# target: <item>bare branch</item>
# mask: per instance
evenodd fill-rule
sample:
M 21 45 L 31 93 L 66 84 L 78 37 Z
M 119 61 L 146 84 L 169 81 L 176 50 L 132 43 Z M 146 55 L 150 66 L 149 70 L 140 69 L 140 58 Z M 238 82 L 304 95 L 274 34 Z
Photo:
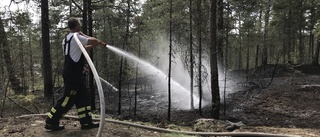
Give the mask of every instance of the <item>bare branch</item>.
M 83 12 L 83 10 L 80 5 L 79 7 L 79 4 L 78 4 L 73 0 L 71 0 L 73 4 L 74 3 L 78 9 L 82 12 Z
M 25 110 L 32 114 L 36 114 L 27 108 L 19 104 L 9 97 L 7 95 L 6 98 L 7 98 L 16 105 Z

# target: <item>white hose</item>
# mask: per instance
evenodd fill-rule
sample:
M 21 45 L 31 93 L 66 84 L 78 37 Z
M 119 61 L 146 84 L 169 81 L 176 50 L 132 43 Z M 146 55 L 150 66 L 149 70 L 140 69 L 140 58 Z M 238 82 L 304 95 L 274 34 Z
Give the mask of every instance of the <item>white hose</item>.
M 78 33 L 74 33 L 74 35 L 73 35 L 77 44 L 81 50 L 87 61 L 94 76 L 94 78 L 96 82 L 99 94 L 100 104 L 100 111 L 101 115 L 100 120 L 98 132 L 96 136 L 97 137 L 101 137 L 104 124 L 105 114 L 105 104 L 104 95 L 101 83 L 100 78 L 94 65 L 92 61 L 84 47 L 81 43 L 77 35 L 78 35 Z
M 161 128 L 152 126 L 137 124 L 132 122 L 118 121 L 120 120 L 105 119 L 106 122 L 125 125 L 129 126 L 136 127 L 148 130 L 151 130 L 164 133 L 174 133 L 187 135 L 198 136 L 241 136 L 246 137 L 250 136 L 259 137 L 302 137 L 298 135 L 290 135 L 272 134 L 267 133 L 251 132 L 198 132 L 182 131 L 178 130 L 166 129 Z M 19 118 L 28 117 L 40 116 L 44 117 L 48 115 L 46 114 L 30 114 L 28 115 L 23 115 L 19 116 Z M 78 119 L 78 117 L 76 116 L 67 115 L 63 118 Z M 94 120 L 98 120 L 100 119 L 94 118 L 92 119 Z

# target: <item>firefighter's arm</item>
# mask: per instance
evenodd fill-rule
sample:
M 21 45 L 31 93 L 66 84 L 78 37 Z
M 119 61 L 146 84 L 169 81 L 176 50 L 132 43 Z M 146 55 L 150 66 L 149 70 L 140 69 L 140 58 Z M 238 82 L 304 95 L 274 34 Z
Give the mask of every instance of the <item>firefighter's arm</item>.
M 100 40 L 93 37 L 91 37 L 87 35 L 83 34 L 85 33 L 79 32 L 79 34 L 89 39 L 88 42 L 87 46 L 88 45 L 95 45 L 93 46 L 95 47 L 100 44 L 103 46 L 106 46 L 106 43 L 105 43 Z M 88 46 L 90 47 L 92 46 Z
M 95 39 L 97 38 L 90 37 L 88 40 L 88 42 L 86 46 L 84 47 L 88 50 L 89 50 L 99 45 L 105 46 L 106 44 L 105 43 L 100 41 L 101 40 Z

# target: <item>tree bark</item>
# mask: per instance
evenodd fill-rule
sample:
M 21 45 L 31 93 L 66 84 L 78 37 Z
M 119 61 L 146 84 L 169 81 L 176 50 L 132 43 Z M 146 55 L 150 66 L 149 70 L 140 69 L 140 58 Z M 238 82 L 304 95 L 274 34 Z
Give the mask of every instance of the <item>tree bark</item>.
M 314 51 L 314 35 L 312 31 L 314 30 L 310 30 L 309 43 L 309 52 L 308 56 L 309 54 L 309 59 L 312 59 Z
M 3 53 L 1 49 L 2 49 L 2 43 L 0 46 L 0 85 L 3 85 L 5 76 L 3 75 L 5 75 L 4 68 L 5 65 L 4 60 Z M 2 86 L 0 86 L 0 91 L 2 91 Z M 2 35 L 1 33 L 0 35 Z
M 189 35 L 190 39 L 189 48 L 190 52 L 190 106 L 191 110 L 194 110 L 194 106 L 193 93 L 193 84 L 194 74 L 193 70 L 194 66 L 193 55 L 193 41 L 192 34 L 193 36 L 192 31 L 193 31 L 192 24 L 192 12 L 193 14 L 192 10 L 193 6 L 192 8 L 192 0 L 189 0 L 190 9 L 189 16 L 190 14 L 189 25 L 190 31 Z
M 311 16 L 310 21 L 309 32 L 310 30 L 309 35 L 310 33 L 309 38 L 309 59 L 312 59 L 314 54 L 314 36 L 313 31 L 315 23 L 315 14 L 316 10 L 315 7 L 311 7 L 310 12 L 310 18 Z M 315 4 L 313 3 L 312 3 L 313 5 Z
M 211 75 L 211 83 L 212 101 L 212 110 L 211 117 L 215 119 L 219 119 L 220 103 L 220 97 L 218 81 L 218 76 L 217 57 L 217 24 L 216 17 L 217 1 L 215 0 L 211 0 L 210 17 L 210 57 Z
M 228 2 L 227 1 L 226 9 L 227 9 L 226 28 L 226 33 L 225 31 L 226 37 L 226 43 L 225 50 L 224 67 L 224 93 L 223 98 L 224 96 L 223 101 L 224 106 L 223 113 L 225 117 L 226 114 L 227 105 L 226 103 L 227 81 L 227 75 L 229 67 L 228 58 L 229 60 L 229 45 L 230 47 L 229 35 L 230 27 L 229 29 L 230 20 L 231 10 Z
M 137 92 L 138 88 L 137 90 L 138 86 L 138 82 L 139 68 L 139 64 L 137 64 L 136 68 L 136 72 L 135 76 L 136 74 L 135 89 L 135 94 L 133 95 L 135 95 L 134 99 L 135 97 L 134 102 L 135 100 L 134 105 L 134 114 L 136 117 L 137 112 L 136 114 L 137 110 L 137 102 L 138 90 Z M 140 59 L 141 53 L 141 42 L 140 29 L 141 25 L 139 20 L 138 24 L 139 23 L 137 27 L 138 39 L 138 56 Z
M 222 68 L 224 67 L 223 56 L 224 56 L 223 52 L 223 48 L 224 32 L 224 25 L 223 27 L 224 23 L 224 19 L 223 15 L 224 5 L 223 0 L 218 0 L 218 12 L 217 10 L 218 16 L 218 28 L 217 39 L 218 37 L 217 42 L 217 50 L 218 54 L 217 59 L 218 57 L 218 63 Z
M 287 40 L 286 42 L 287 35 L 284 35 L 283 38 L 283 51 L 284 49 L 283 56 L 283 62 L 284 64 L 287 63 L 287 59 L 288 61 L 287 56 L 287 52 L 290 52 L 288 51 Z M 283 33 L 284 33 L 288 32 L 286 30 L 287 28 L 285 24 L 286 22 L 286 18 L 284 18 Z M 281 34 L 282 33 L 279 33 L 279 37 Z
M 1 41 L 0 49 L 2 49 L 2 51 L 0 51 L 3 55 L 5 63 L 9 77 L 9 82 L 10 80 L 11 87 L 15 92 L 16 93 L 21 94 L 23 89 L 20 85 L 20 82 L 18 78 L 15 70 L 13 65 L 10 53 L 10 50 L 7 39 L 7 35 L 4 29 L 4 27 L 3 22 L 1 16 L 0 18 L 0 43 Z
M 82 13 L 82 31 L 84 34 L 88 34 L 88 0 L 83 0 L 83 5 L 82 10 L 83 8 Z M 88 75 L 83 75 L 84 77 L 85 83 L 87 87 L 88 84 Z
M 199 48 L 198 55 L 199 53 L 198 61 L 199 65 L 198 66 L 198 84 L 199 100 L 199 114 L 202 115 L 202 34 L 201 30 L 202 26 L 202 10 L 201 6 L 202 4 L 202 0 L 198 0 L 197 7 L 198 18 L 197 21 L 197 30 L 198 44 Z
M 33 67 L 34 62 L 33 61 L 32 47 L 31 40 L 31 32 L 28 33 L 29 37 L 29 68 L 31 80 L 31 88 L 33 92 L 35 89 L 34 87 L 35 83 L 34 73 L 33 70 L 34 70 Z M 31 31 L 30 29 L 29 31 Z
M 319 65 L 319 58 L 320 44 L 320 39 L 318 39 L 318 41 L 315 54 L 313 55 L 315 55 L 312 62 L 313 65 Z
M 304 51 L 303 36 L 303 30 L 304 26 L 303 23 L 304 19 L 303 16 L 304 18 L 303 5 L 304 7 L 303 2 L 303 0 L 300 0 L 300 7 L 299 5 L 300 10 L 299 8 L 300 13 L 299 30 L 299 58 L 298 63 L 304 63 L 305 56 L 304 55 Z
M 88 24 L 88 0 L 83 0 L 83 5 L 82 20 L 82 31 L 85 35 L 86 34 L 88 33 L 88 26 L 87 28 Z
M 293 63 L 295 62 L 292 62 L 292 58 L 291 55 L 294 48 L 293 49 L 292 38 L 292 32 L 293 30 L 291 22 L 292 22 L 292 11 L 293 10 L 289 9 L 288 18 L 288 24 L 285 26 L 288 26 L 288 40 L 287 38 L 288 44 L 288 53 L 287 51 L 288 57 L 288 62 L 289 62 Z
M 256 45 L 256 49 L 255 62 L 255 69 L 256 71 L 258 67 L 259 55 L 259 47 L 260 49 L 259 44 Z
M 264 33 L 263 38 L 264 36 L 264 42 L 262 54 L 262 65 L 265 66 L 268 64 L 268 42 L 267 44 L 268 40 L 267 42 L 268 32 L 269 20 L 270 12 L 271 4 L 271 0 L 268 0 L 267 6 L 266 7 L 266 11 L 265 20 Z
M 43 61 L 43 68 L 44 86 L 44 93 L 45 97 L 49 98 L 52 97 L 53 92 L 52 91 L 52 66 L 50 48 L 49 27 L 50 22 L 49 20 L 48 1 L 49 0 L 42 0 L 41 3 L 41 10 L 42 36 L 42 45 Z
M 21 68 L 20 73 L 21 79 L 20 77 L 21 81 L 22 91 L 20 92 L 25 93 L 26 84 L 24 83 L 26 82 L 25 75 L 25 68 L 24 53 L 24 47 L 22 46 L 23 40 L 22 41 L 23 37 L 21 34 L 19 37 L 19 44 L 20 56 L 19 54 L 20 58 L 20 70 Z
M 92 71 L 90 71 L 89 76 L 89 86 L 90 92 L 91 104 L 92 110 L 96 110 L 96 107 L 95 102 L 96 98 L 95 95 L 96 95 L 94 83 L 94 77 Z M 92 5 L 92 1 L 90 0 L 88 0 L 88 31 L 89 36 L 93 36 L 93 19 L 92 14 L 93 10 Z M 95 59 L 93 57 L 94 53 L 93 50 L 94 49 L 90 50 L 89 57 L 90 55 L 91 60 Z
M 249 38 L 250 34 L 249 36 L 250 32 L 248 31 L 250 31 L 248 28 L 247 33 L 248 33 L 247 38 L 247 52 L 246 67 L 246 82 L 248 82 L 249 78 L 249 73 L 250 59 L 250 36 Z
M 239 24 L 239 48 L 238 53 L 239 51 L 238 56 L 239 54 L 238 61 L 238 68 L 239 70 L 243 68 L 242 57 L 242 38 L 241 23 L 241 14 L 239 11 L 239 22 L 238 20 Z
M 172 63 L 171 65 L 172 57 L 172 41 L 173 43 L 172 36 L 172 20 L 173 16 L 172 18 L 173 10 L 173 0 L 170 0 L 170 15 L 169 32 L 169 64 L 168 81 L 168 114 L 167 118 L 169 122 L 170 121 L 171 111 L 171 67 Z

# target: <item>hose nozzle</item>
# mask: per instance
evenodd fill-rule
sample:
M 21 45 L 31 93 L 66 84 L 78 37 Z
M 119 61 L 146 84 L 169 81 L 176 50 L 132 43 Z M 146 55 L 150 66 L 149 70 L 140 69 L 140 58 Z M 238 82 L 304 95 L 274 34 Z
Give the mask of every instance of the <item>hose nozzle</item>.
M 108 45 L 104 42 L 100 42 L 101 45 L 106 46 Z

